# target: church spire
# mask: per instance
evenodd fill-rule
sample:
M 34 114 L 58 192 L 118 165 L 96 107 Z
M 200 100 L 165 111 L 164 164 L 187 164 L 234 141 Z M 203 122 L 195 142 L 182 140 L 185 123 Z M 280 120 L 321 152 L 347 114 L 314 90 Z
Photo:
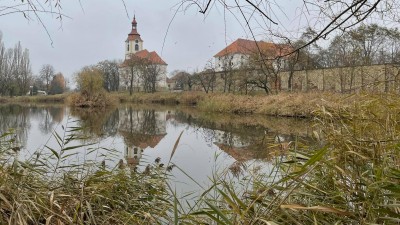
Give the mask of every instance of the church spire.
M 126 48 L 125 55 L 126 53 L 126 58 L 129 58 L 131 54 L 134 54 L 142 50 L 143 50 L 143 41 L 140 36 L 140 35 L 137 30 L 137 23 L 135 15 L 134 16 L 132 22 L 131 21 L 132 27 L 131 31 L 128 35 L 128 37 L 125 42 Z
M 135 18 L 135 14 L 132 22 L 132 29 L 136 29 L 135 30 L 137 29 L 137 23 Z

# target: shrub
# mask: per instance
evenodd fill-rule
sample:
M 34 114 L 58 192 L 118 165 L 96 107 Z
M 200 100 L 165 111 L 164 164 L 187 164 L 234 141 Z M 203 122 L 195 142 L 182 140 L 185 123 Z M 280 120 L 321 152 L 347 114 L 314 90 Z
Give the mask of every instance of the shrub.
M 74 94 L 69 97 L 68 101 L 71 106 L 78 107 L 105 107 L 111 105 L 113 105 L 115 101 L 106 93 L 103 87 L 103 78 L 102 73 L 99 69 L 92 67 L 85 67 L 76 75 L 75 79 L 77 83 L 80 94 Z
M 103 78 L 102 73 L 99 69 L 92 67 L 85 67 L 76 75 L 75 80 L 78 86 L 78 88 L 81 92 L 85 92 L 89 95 L 96 94 L 94 93 L 101 92 L 103 89 Z

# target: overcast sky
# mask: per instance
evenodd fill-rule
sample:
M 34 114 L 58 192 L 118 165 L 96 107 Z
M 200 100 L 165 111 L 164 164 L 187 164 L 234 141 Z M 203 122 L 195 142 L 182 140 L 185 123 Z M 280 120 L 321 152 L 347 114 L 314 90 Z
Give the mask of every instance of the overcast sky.
M 125 0 L 126 6 L 129 16 L 127 16 L 123 2 L 119 0 L 81 0 L 82 8 L 77 0 L 64 0 L 60 2 L 63 8 L 62 12 L 71 18 L 64 17 L 62 23 L 53 16 L 46 14 L 41 15 L 41 19 L 46 26 L 50 35 L 51 40 L 37 19 L 27 20 L 20 14 L 9 15 L 0 17 L 0 27 L 6 47 L 11 47 L 20 41 L 22 46 L 29 49 L 34 74 L 38 74 L 40 67 L 44 64 L 52 64 L 56 70 L 61 72 L 70 79 L 74 73 L 84 66 L 94 64 L 103 60 L 124 59 L 124 43 L 131 28 L 131 20 L 135 13 L 138 24 L 138 30 L 144 42 L 144 48 L 150 51 L 156 51 L 168 64 L 168 72 L 179 69 L 192 71 L 196 69 L 202 70 L 207 60 L 211 59 L 216 53 L 238 38 L 250 38 L 248 34 L 230 13 L 226 14 L 226 26 L 224 22 L 223 9 L 214 6 L 206 18 L 194 5 L 184 12 L 178 12 L 173 20 L 175 10 L 174 6 L 180 0 Z M 287 12 L 296 10 L 294 2 L 302 2 L 287 0 L 285 4 L 281 5 Z M 1 5 L 15 4 L 15 0 L 3 0 Z M 256 36 L 261 40 L 269 37 Z M 168 31 L 168 25 L 172 21 Z M 290 23 L 289 20 L 283 23 Z M 163 49 L 164 37 L 165 44 Z

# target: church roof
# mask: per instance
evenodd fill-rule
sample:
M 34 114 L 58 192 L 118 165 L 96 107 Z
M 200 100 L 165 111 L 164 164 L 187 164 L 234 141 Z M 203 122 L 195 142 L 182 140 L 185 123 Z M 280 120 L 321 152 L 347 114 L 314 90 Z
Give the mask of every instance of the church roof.
M 215 55 L 213 56 L 216 57 L 220 57 L 228 55 L 237 54 L 241 54 L 248 55 L 253 54 L 259 52 L 259 50 L 264 53 L 270 54 L 275 57 L 276 56 L 281 56 L 290 52 L 290 48 L 291 49 L 289 45 L 277 44 L 269 42 L 261 41 L 257 41 L 242 39 L 238 39 L 232 43 L 222 50 Z
M 153 134 L 133 133 L 121 130 L 120 129 L 120 133 L 124 138 L 124 140 L 127 145 L 141 147 L 139 148 L 146 149 L 147 147 L 154 148 L 159 144 L 159 143 L 166 135 L 166 133 L 154 134 Z
M 149 52 L 149 51 L 145 49 L 143 50 L 138 52 L 134 54 L 135 56 L 140 58 L 142 59 L 146 59 L 153 63 L 154 64 L 167 65 L 167 63 L 163 60 L 162 59 L 155 51 Z
M 135 40 L 137 39 L 141 41 L 142 41 L 142 40 L 139 33 L 138 34 L 137 29 L 132 29 L 130 33 L 128 35 L 127 41 Z

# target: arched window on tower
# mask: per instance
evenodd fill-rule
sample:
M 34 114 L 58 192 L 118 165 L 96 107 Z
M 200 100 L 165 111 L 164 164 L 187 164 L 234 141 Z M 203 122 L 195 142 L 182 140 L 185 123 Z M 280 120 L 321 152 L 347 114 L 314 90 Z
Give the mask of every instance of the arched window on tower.
M 138 51 L 139 49 L 139 45 L 137 44 L 135 44 L 135 51 Z
M 129 51 L 129 42 L 127 45 L 127 51 Z

